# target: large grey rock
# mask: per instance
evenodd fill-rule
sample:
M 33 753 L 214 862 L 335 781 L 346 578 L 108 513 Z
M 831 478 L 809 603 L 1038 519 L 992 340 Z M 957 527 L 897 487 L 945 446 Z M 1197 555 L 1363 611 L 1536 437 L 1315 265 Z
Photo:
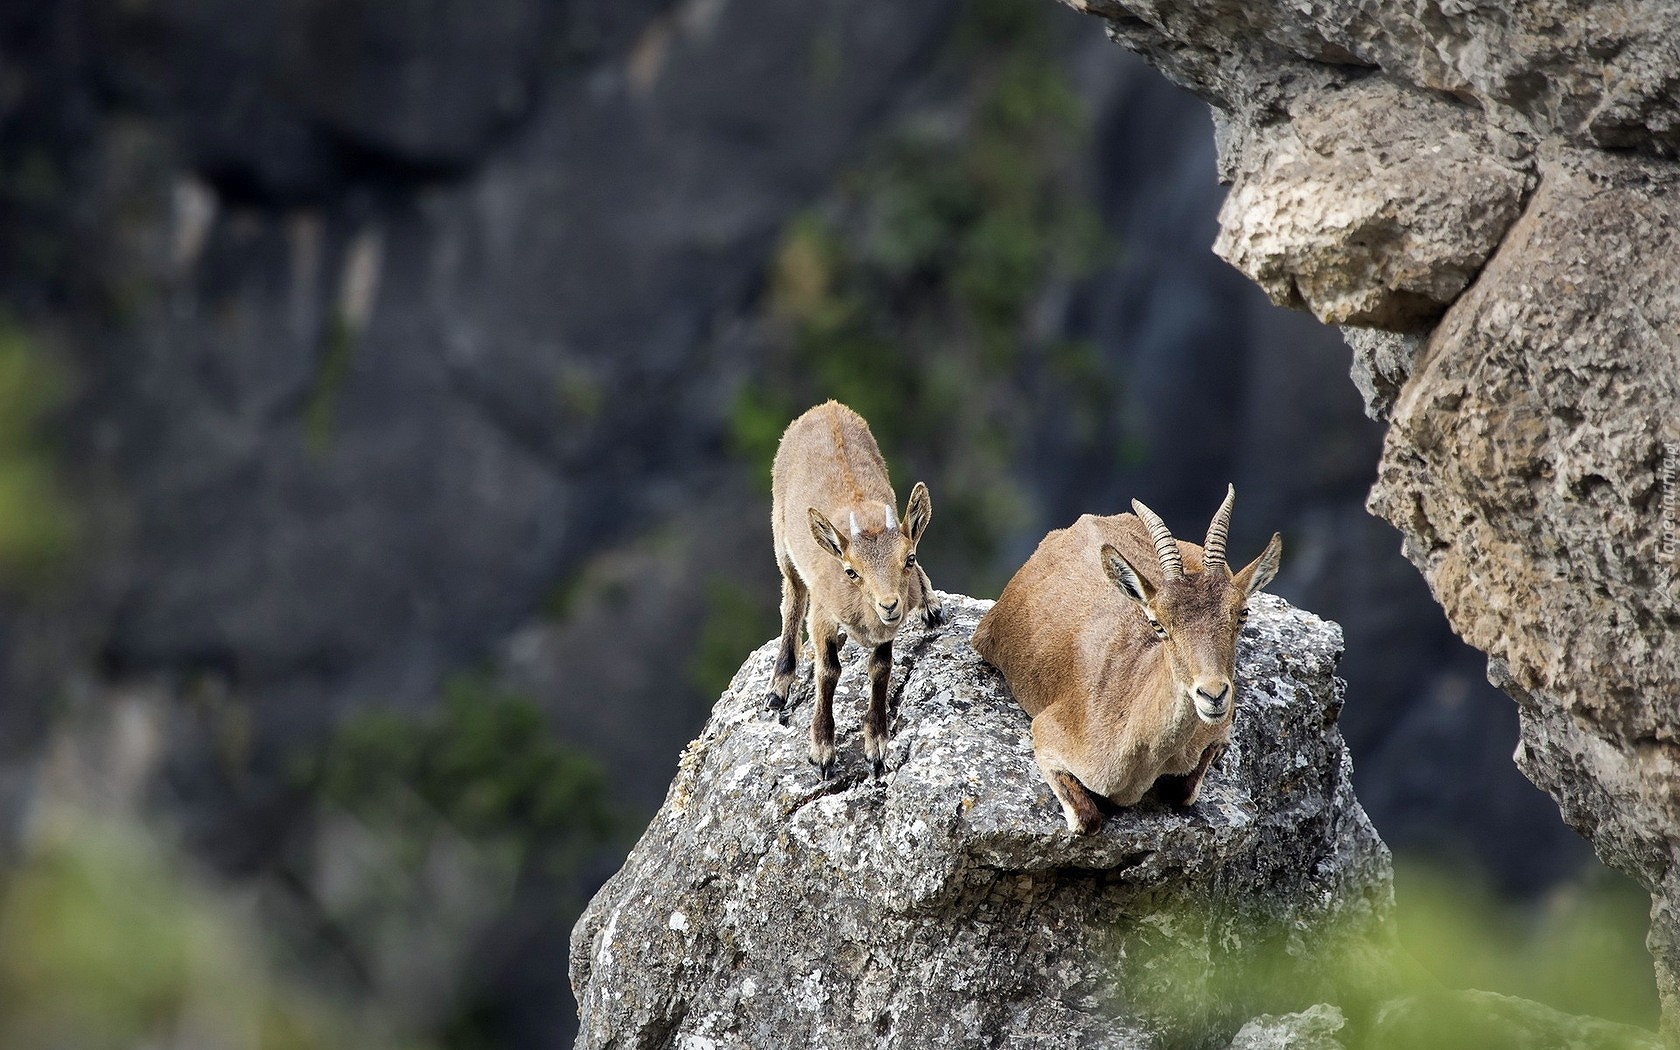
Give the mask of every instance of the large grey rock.
M 1409 340 L 1357 335 L 1355 374 L 1375 416 L 1393 418 L 1371 508 L 1396 526 L 1458 634 L 1490 656 L 1490 677 L 1518 700 L 1523 730 L 1516 761 L 1609 862 L 1653 892 L 1652 948 L 1669 1038 L 1680 1040 L 1680 715 L 1680 612 L 1674 542 L 1680 395 L 1680 281 L 1680 171 L 1669 158 L 1680 144 L 1680 6 L 1636 0 L 1411 4 L 1378 0 L 1230 3 L 1225 0 L 1076 0 L 1074 5 L 1109 18 L 1111 34 L 1219 108 L 1220 173 L 1237 183 L 1223 216 L 1230 256 L 1275 293 L 1334 320 L 1382 290 L 1428 289 L 1429 308 L 1406 314 L 1395 297 L 1357 323 L 1417 331 Z M 1407 229 L 1372 233 L 1346 216 L 1346 199 L 1378 216 L 1407 216 Z M 1289 150 L 1334 127 L 1328 150 L 1297 164 Z M 1338 157 L 1337 181 L 1312 179 Z M 1517 174 L 1530 166 L 1538 180 L 1530 193 Z M 1405 281 L 1387 281 L 1387 262 L 1399 263 Z
M 1440 92 L 1472 100 L 1493 122 L 1527 135 L 1670 155 L 1680 148 L 1675 100 L 1680 81 L 1680 8 L 1663 0 L 1485 0 L 1478 2 L 1417 4 L 1378 0 L 1069 0 L 1072 6 L 1110 19 L 1115 36 L 1181 82 L 1228 109 L 1264 106 L 1295 93 L 1291 78 L 1305 70 L 1374 68 L 1430 92 Z
M 1675 408 L 1680 405 L 1680 277 L 1669 262 L 1680 252 L 1680 171 L 1671 164 L 1571 150 L 1542 165 L 1540 190 L 1498 256 L 1432 334 L 1422 363 L 1397 404 L 1372 507 L 1407 533 L 1406 549 L 1465 638 L 1494 657 L 1492 677 L 1518 700 L 1523 717 L 1517 761 L 1526 774 L 1556 797 L 1566 819 L 1591 837 L 1603 857 L 1658 895 L 1650 944 L 1671 1018 L 1680 994 L 1680 875 L 1680 710 L 1673 698 L 1680 671 L 1680 575 L 1662 532 L 1674 528 L 1673 477 L 1664 478 L 1664 462 L 1677 456 Z
M 797 686 L 790 727 L 768 718 L 763 707 L 774 652 L 768 643 L 750 657 L 683 758 L 663 807 L 621 869 L 596 896 L 573 933 L 572 980 L 582 1016 L 581 1047 L 931 1047 L 991 1045 L 1082 1048 L 1155 1045 L 1168 1019 L 1160 1002 L 1205 1003 L 1204 1023 L 1228 1037 L 1242 1020 L 1240 995 L 1214 1002 L 1205 986 L 1261 949 L 1243 938 L 1253 922 L 1286 929 L 1302 1006 L 1335 984 L 1330 937 L 1385 933 L 1391 898 L 1389 857 L 1352 793 L 1349 760 L 1335 723 L 1342 704 L 1339 628 L 1267 595 L 1260 597 L 1239 645 L 1240 705 L 1231 746 L 1191 810 L 1171 809 L 1151 800 L 1116 815 L 1092 838 L 1071 836 L 1031 756 L 1027 718 L 968 642 L 985 603 L 952 595 L 949 627 L 902 638 L 896 655 L 892 754 L 885 778 L 870 780 L 858 744 L 864 657 L 848 647 L 836 708 L 841 753 L 836 781 L 825 786 L 803 757 L 811 702 L 808 676 Z
M 1287 120 L 1254 128 L 1240 150 L 1240 169 L 1220 214 L 1222 228 L 1213 250 L 1260 284 L 1276 304 L 1308 309 L 1323 322 L 1406 331 L 1428 326 L 1469 283 L 1517 215 L 1530 181 L 1524 150 L 1512 137 L 1491 133 L 1469 107 L 1407 89 L 1386 78 L 1375 77 L 1305 89 L 1286 103 Z

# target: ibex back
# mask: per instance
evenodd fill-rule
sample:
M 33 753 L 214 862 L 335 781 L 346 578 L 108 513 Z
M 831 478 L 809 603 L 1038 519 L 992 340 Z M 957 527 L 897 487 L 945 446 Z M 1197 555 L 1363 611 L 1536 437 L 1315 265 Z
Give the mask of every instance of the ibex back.
M 916 547 L 931 519 L 931 500 L 925 485 L 917 482 L 900 519 L 884 459 L 865 421 L 846 406 L 831 401 L 810 409 L 792 422 L 783 435 L 774 461 L 772 522 L 775 554 L 782 576 L 782 635 L 768 704 L 783 712 L 795 672 L 801 621 L 806 621 L 814 652 L 816 691 L 809 756 L 826 780 L 832 773 L 835 758 L 832 702 L 839 671 L 839 650 L 846 637 L 869 650 L 870 698 L 863 729 L 865 752 L 876 775 L 883 771 L 887 740 L 886 705 L 893 641 L 906 616 L 919 609 L 929 626 L 944 621 L 944 611 L 916 557 Z
M 1071 831 L 1094 832 L 1103 819 L 1088 791 L 1123 806 L 1134 804 L 1160 780 L 1162 797 L 1181 805 L 1194 803 L 1207 770 L 1226 745 L 1236 701 L 1234 674 L 1236 640 L 1248 597 L 1274 579 L 1281 555 L 1281 539 L 1276 533 L 1256 561 L 1234 573 L 1225 561 L 1225 541 L 1235 493 L 1230 487 L 1202 546 L 1175 540 L 1159 517 L 1135 500 L 1135 515 L 1083 516 L 1071 527 L 1048 534 L 977 626 L 973 647 L 1003 674 L 1017 700 L 1032 717 L 1034 757 L 1061 804 Z

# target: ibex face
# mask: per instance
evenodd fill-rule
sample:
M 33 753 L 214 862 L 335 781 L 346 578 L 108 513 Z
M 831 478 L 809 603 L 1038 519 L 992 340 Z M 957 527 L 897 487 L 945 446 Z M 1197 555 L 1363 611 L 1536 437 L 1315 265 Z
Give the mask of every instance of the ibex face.
M 815 507 L 807 509 L 812 533 L 819 546 L 839 561 L 847 581 L 858 590 L 861 604 L 872 610 L 886 628 L 897 626 L 912 603 L 910 599 L 919 579 L 916 563 L 916 547 L 931 517 L 931 500 L 925 485 L 918 482 L 909 498 L 902 525 L 890 503 L 847 513 L 841 522 L 833 523 Z
M 1185 573 L 1180 549 L 1161 519 L 1137 500 L 1132 507 L 1149 531 L 1161 565 L 1162 582 L 1155 586 L 1111 544 L 1101 548 L 1102 563 L 1110 579 L 1128 598 L 1137 603 L 1154 629 L 1172 678 L 1175 696 L 1180 704 L 1193 704 L 1196 715 L 1206 723 L 1219 723 L 1230 717 L 1235 705 L 1234 674 L 1236 640 L 1250 594 L 1267 585 L 1276 574 L 1281 554 L 1281 537 L 1275 533 L 1260 557 L 1234 574 L 1225 561 L 1225 541 L 1235 491 L 1228 488 L 1227 497 L 1214 517 L 1203 546 L 1203 564 L 1201 572 Z

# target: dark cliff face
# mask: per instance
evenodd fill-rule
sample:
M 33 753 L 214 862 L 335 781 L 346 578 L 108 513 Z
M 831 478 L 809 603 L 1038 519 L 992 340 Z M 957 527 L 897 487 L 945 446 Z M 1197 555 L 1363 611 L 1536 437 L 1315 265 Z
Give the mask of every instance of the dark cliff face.
M 58 425 L 64 459 L 89 510 L 82 569 L 62 597 L 0 617 L 0 669 L 7 679 L 5 805 L 22 808 L 55 697 L 154 689 L 172 713 L 171 743 L 145 793 L 220 869 L 268 879 L 317 831 L 286 770 L 348 713 L 373 706 L 430 711 L 450 673 L 476 667 L 537 701 L 568 740 L 601 756 L 623 805 L 645 819 L 713 695 L 696 681 L 694 653 L 715 650 L 729 671 L 766 635 L 776 592 L 758 464 L 737 451 L 740 392 L 777 367 L 769 286 L 796 219 L 817 211 L 845 236 L 867 224 L 868 208 L 848 208 L 880 142 L 911 129 L 962 128 L 985 83 L 971 38 L 989 9 L 933 0 L 852 10 L 754 0 L 670 4 L 88 3 L 6 14 L 0 46 L 14 75 L 0 106 L 0 270 L 17 321 L 72 362 L 79 392 Z M 1208 249 L 1221 199 L 1206 108 L 1084 30 L 1079 17 L 1045 6 L 1055 72 L 1080 102 L 1089 132 L 1054 188 L 1090 202 L 1108 241 L 1098 263 L 1067 274 L 1029 272 L 1018 342 L 1092 347 L 1087 357 L 1023 356 L 985 382 L 1022 390 L 1003 467 L 1024 497 L 977 555 L 949 493 L 977 469 L 958 452 L 933 462 L 936 515 L 925 556 L 938 586 L 973 590 L 1006 577 L 1044 530 L 1141 495 L 1181 529 L 1202 525 L 1228 479 L 1240 490 L 1232 550 L 1252 552 L 1276 529 L 1289 545 L 1279 593 L 1345 624 L 1354 705 L 1344 717 L 1363 799 L 1392 844 L 1474 854 L 1513 887 L 1531 890 L 1573 869 L 1572 838 L 1508 765 L 1515 715 L 1483 682 L 1479 658 L 1453 640 L 1389 531 L 1361 510 L 1381 442 L 1346 381 L 1344 353 L 1329 331 L 1272 307 Z M 1082 387 L 1105 392 L 1094 415 L 1074 396 Z

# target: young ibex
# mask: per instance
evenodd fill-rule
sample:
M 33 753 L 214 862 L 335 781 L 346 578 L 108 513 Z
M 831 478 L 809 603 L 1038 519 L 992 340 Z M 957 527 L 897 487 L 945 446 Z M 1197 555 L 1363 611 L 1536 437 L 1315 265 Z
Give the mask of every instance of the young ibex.
M 805 619 L 815 655 L 816 699 L 811 725 L 810 760 L 828 780 L 834 767 L 833 696 L 840 669 L 838 653 L 846 637 L 871 650 L 868 667 L 871 693 L 863 730 L 866 755 L 876 775 L 883 771 L 887 740 L 887 699 L 893 641 L 906 616 L 918 609 L 929 627 L 944 621 L 945 613 L 916 557 L 916 547 L 931 519 L 931 501 L 925 484 L 916 483 L 900 522 L 885 462 L 865 420 L 845 406 L 831 400 L 800 415 L 785 431 L 774 460 L 772 523 L 775 555 L 782 575 L 782 634 L 768 705 L 782 713 L 794 675 L 801 621 Z
M 1088 791 L 1123 806 L 1136 803 L 1159 779 L 1164 800 L 1187 806 L 1195 801 L 1208 768 L 1225 747 L 1235 706 L 1234 668 L 1236 641 L 1248 597 L 1275 578 L 1283 546 L 1276 533 L 1257 560 L 1233 574 L 1224 552 L 1235 489 L 1231 488 L 1211 522 L 1203 547 L 1175 540 L 1160 517 L 1135 500 L 1135 515 L 1083 516 L 1071 527 L 1049 533 L 979 623 L 972 643 L 982 657 L 1002 672 L 1019 704 L 1031 715 L 1034 755 L 1075 833 L 1096 831 L 1103 819 Z

